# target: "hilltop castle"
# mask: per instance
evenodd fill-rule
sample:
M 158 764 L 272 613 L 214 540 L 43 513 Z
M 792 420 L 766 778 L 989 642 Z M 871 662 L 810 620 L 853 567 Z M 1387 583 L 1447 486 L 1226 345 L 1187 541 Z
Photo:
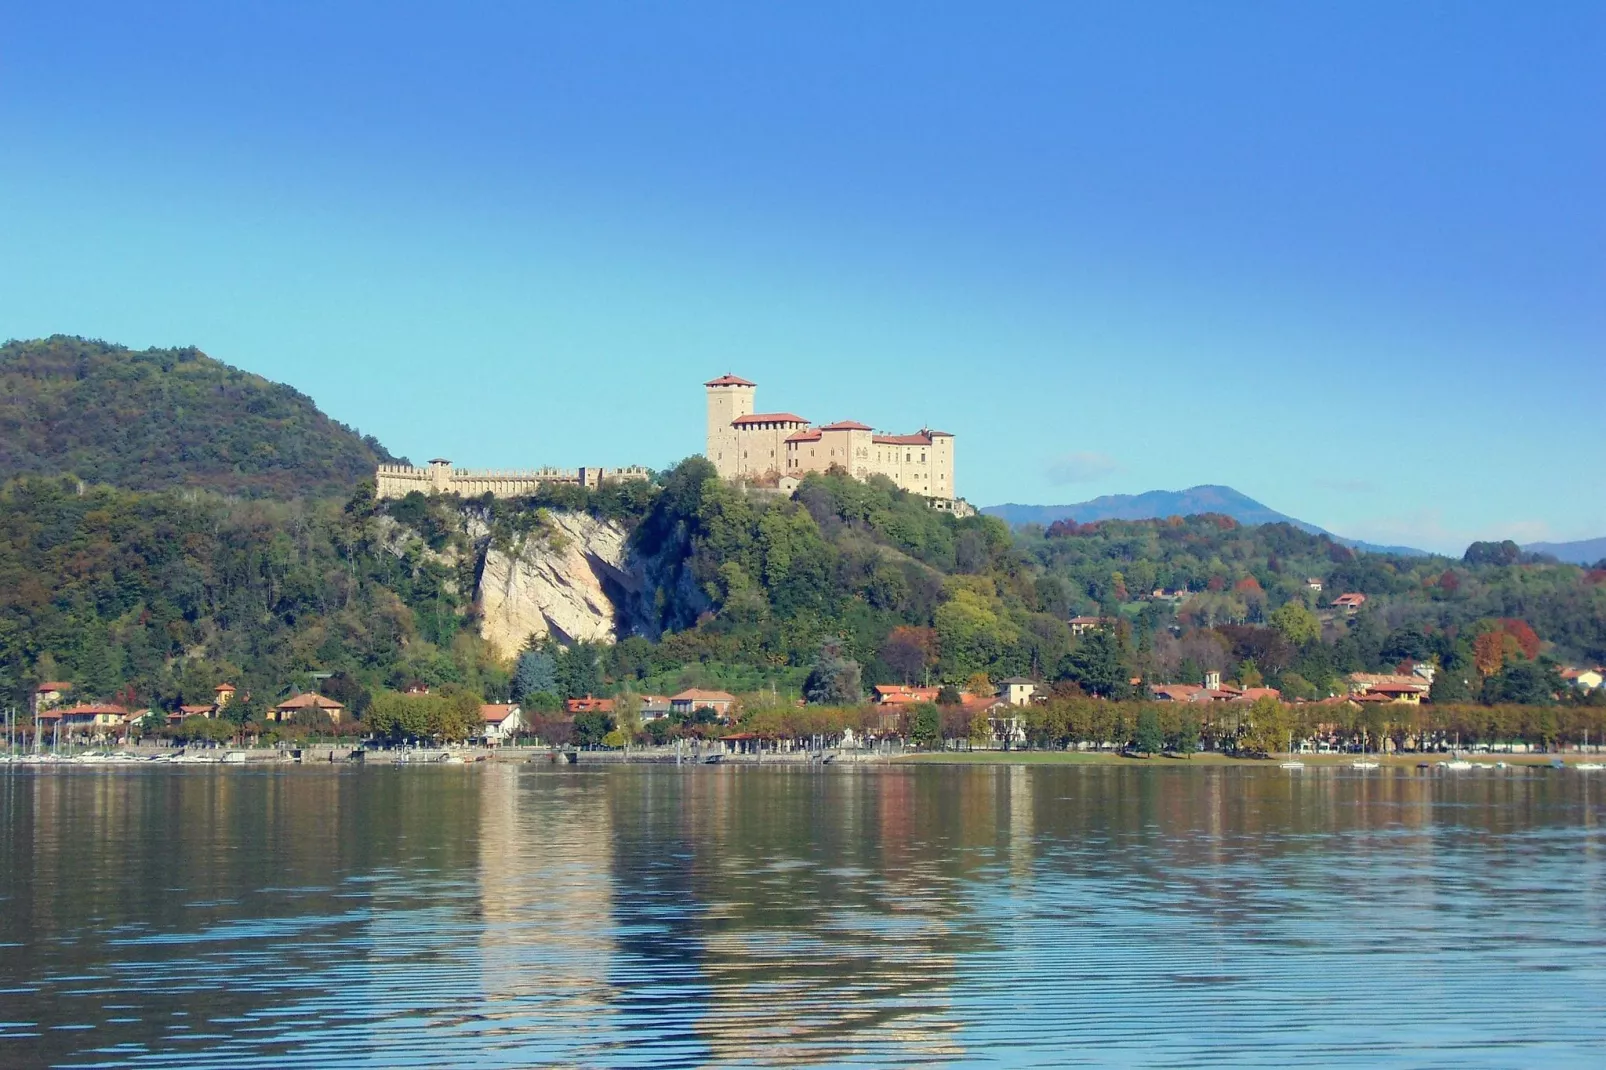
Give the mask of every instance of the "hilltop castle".
M 925 428 L 912 435 L 879 434 L 864 424 L 846 421 L 815 427 L 802 417 L 789 412 L 755 413 L 756 383 L 728 374 L 704 383 L 707 394 L 707 457 L 722 478 L 782 484 L 837 466 L 861 480 L 877 474 L 886 476 L 902 489 L 931 498 L 939 508 L 955 508 L 954 435 Z
M 806 474 L 838 467 L 859 480 L 883 474 L 901 489 L 927 498 L 933 507 L 967 516 L 973 509 L 955 494 L 953 434 L 929 429 L 906 435 L 880 434 L 867 425 L 849 420 L 815 427 L 802 417 L 789 412 L 755 413 L 756 383 L 729 374 L 704 383 L 707 395 L 707 435 L 705 455 L 722 478 L 792 490 Z M 643 467 L 509 470 L 473 470 L 453 467 L 450 461 L 437 458 L 424 467 L 382 464 L 375 471 L 377 499 L 401 498 L 412 492 L 472 498 L 487 494 L 501 499 L 534 495 L 543 485 L 564 484 L 596 489 L 605 481 L 650 479 L 651 473 Z

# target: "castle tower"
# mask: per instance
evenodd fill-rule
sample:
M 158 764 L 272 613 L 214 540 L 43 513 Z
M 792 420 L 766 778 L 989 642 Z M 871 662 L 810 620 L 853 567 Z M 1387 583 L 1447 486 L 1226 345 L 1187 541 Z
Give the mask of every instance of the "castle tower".
M 443 458 L 430 459 L 428 470 L 431 489 L 433 493 L 445 495 L 449 491 L 452 472 L 451 461 Z
M 719 476 L 727 480 L 736 477 L 740 471 L 736 430 L 732 425 L 737 418 L 753 415 L 756 395 L 756 384 L 730 374 L 705 382 L 707 397 L 707 435 L 705 456 L 714 465 Z

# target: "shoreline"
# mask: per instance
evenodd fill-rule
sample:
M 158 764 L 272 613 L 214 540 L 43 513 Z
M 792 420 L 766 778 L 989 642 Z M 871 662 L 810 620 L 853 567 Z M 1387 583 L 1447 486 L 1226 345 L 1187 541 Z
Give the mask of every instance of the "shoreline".
M 1380 768 L 1415 768 L 1423 764 L 1434 767 L 1457 758 L 1471 762 L 1474 767 L 1520 766 L 1550 768 L 1558 758 L 1568 767 L 1590 762 L 1606 762 L 1606 755 L 1582 754 L 1466 754 L 1435 753 L 1343 754 L 1276 754 L 1266 758 L 1244 758 L 1204 751 L 1189 758 L 1175 755 L 1133 756 L 1115 752 L 1025 751 L 919 752 L 893 757 L 892 762 L 906 764 L 967 765 L 1091 765 L 1154 768 L 1217 768 L 1226 766 L 1279 768 L 1281 763 L 1295 759 L 1307 767 L 1350 768 L 1358 760 L 1376 761 Z
M 1187 758 L 1169 753 L 1145 757 L 1110 751 L 989 750 L 884 752 L 847 750 L 734 753 L 715 751 L 683 752 L 678 762 L 673 749 L 580 751 L 529 747 L 370 750 L 325 744 L 302 748 L 300 753 L 276 749 L 219 747 L 188 751 L 182 748 L 123 746 L 60 755 L 0 754 L 0 768 L 65 767 L 139 767 L 154 765 L 263 767 L 268 765 L 337 766 L 538 765 L 558 769 L 632 765 L 776 767 L 891 765 L 985 766 L 1088 766 L 1157 769 L 1282 768 L 1282 762 L 1297 761 L 1305 768 L 1352 769 L 1357 761 L 1375 762 L 1380 769 L 1436 769 L 1457 758 L 1476 768 L 1554 768 L 1558 760 L 1565 769 L 1588 763 L 1606 764 L 1606 753 L 1498 753 L 1278 754 L 1263 758 L 1245 758 L 1204 751 Z

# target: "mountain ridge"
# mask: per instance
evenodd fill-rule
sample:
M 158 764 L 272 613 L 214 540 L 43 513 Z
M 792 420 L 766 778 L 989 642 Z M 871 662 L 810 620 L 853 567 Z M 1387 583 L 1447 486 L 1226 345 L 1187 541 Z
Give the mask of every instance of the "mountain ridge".
M 1559 561 L 1588 566 L 1606 559 L 1606 536 L 1602 537 L 1564 542 L 1538 542 L 1524 545 L 1521 549 L 1526 552 L 1544 554 L 1554 557 Z
M 983 507 L 980 512 L 1001 518 L 1013 528 L 1032 523 L 1047 525 L 1057 520 L 1070 519 L 1082 524 L 1102 520 L 1136 520 L 1215 513 L 1228 516 L 1245 525 L 1285 523 L 1311 534 L 1326 535 L 1345 546 L 1370 552 L 1417 556 L 1431 556 L 1428 552 L 1412 547 L 1374 544 L 1339 536 L 1318 526 L 1277 511 L 1231 487 L 1223 485 L 1203 484 L 1177 491 L 1154 490 L 1141 493 L 1104 495 L 1084 502 L 1061 505 L 1028 505 L 1012 503 Z

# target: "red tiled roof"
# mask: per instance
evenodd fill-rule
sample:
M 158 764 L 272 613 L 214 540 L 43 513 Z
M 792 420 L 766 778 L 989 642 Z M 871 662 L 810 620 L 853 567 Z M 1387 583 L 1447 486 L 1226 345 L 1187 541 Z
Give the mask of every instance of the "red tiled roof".
M 672 702 L 700 701 L 705 700 L 712 701 L 735 702 L 735 696 L 727 692 L 696 689 L 688 689 L 671 697 Z
M 900 704 L 920 702 L 934 702 L 941 689 L 936 687 L 912 687 L 901 685 L 874 685 L 873 690 L 882 704 Z
M 805 430 L 796 432 L 788 437 L 785 441 L 789 442 L 818 441 L 822 438 L 820 430 Z
M 179 710 L 188 715 L 204 715 L 209 714 L 213 711 L 214 707 L 210 705 L 180 705 Z
M 718 378 L 709 381 L 704 384 L 706 386 L 744 386 L 753 387 L 757 385 L 752 382 L 730 374 L 727 374 Z
M 512 704 L 486 704 L 481 706 L 480 711 L 482 719 L 485 723 L 499 724 L 519 708 Z
M 872 441 L 876 444 L 903 445 L 917 445 L 928 446 L 932 443 L 929 437 L 919 434 L 913 435 L 874 435 Z
M 232 684 L 226 683 L 222 683 L 213 688 L 214 692 L 229 691 L 233 691 L 237 690 Z
M 64 691 L 71 690 L 73 686 L 72 683 L 63 681 L 46 681 L 38 684 L 36 688 L 36 692 L 41 693 L 52 691 Z
M 1333 599 L 1333 604 L 1338 606 L 1359 605 L 1363 603 L 1366 599 L 1365 594 L 1355 593 L 1344 593 Z
M 279 710 L 313 708 L 328 709 L 344 709 L 343 704 L 316 693 L 306 693 L 294 697 L 278 704 L 274 709 Z
M 956 437 L 951 433 L 939 430 L 925 429 L 923 433 L 927 436 L 932 438 L 939 437 L 947 437 L 949 438 Z
M 781 412 L 779 413 L 766 413 L 746 415 L 733 420 L 732 424 L 738 426 L 759 423 L 786 423 L 807 424 L 807 419 L 792 413 Z
M 861 431 L 869 431 L 873 430 L 871 427 L 854 421 L 841 421 L 828 425 L 820 429 L 824 431 L 854 430 Z
M 1426 683 L 1420 684 L 1379 683 L 1366 686 L 1366 690 L 1375 693 L 1386 694 L 1425 693 L 1429 691 L 1429 687 Z
M 609 713 L 614 710 L 615 704 L 612 699 L 596 698 L 589 695 L 583 698 L 574 698 L 565 700 L 565 708 L 567 713 L 588 713 L 592 712 Z
M 129 710 L 120 706 L 107 704 L 79 704 L 71 706 L 58 708 L 40 713 L 41 719 L 53 719 L 72 716 L 97 715 L 109 714 L 120 716 L 126 716 Z

